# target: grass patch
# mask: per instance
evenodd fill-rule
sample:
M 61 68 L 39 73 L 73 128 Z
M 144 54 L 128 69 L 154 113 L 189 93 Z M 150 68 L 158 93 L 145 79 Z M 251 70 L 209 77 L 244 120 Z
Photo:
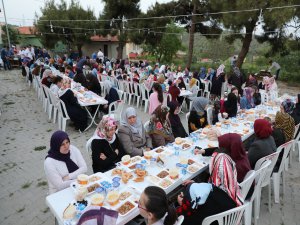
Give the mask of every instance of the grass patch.
M 16 103 L 14 102 L 7 102 L 3 103 L 3 105 L 11 105 Z
M 33 182 L 28 182 L 24 184 L 23 184 L 21 188 L 24 189 L 26 189 L 30 187 L 32 183 Z
M 17 211 L 15 212 L 20 213 L 25 210 L 25 205 L 24 207 L 17 210 Z
M 47 146 L 38 146 L 34 148 L 34 151 L 41 151 L 47 148 L 45 147 Z
M 11 138 L 10 140 L 14 141 L 15 139 L 16 138 Z
M 11 143 L 6 143 L 3 145 L 7 145 Z
M 46 132 L 51 132 L 52 130 L 53 129 L 50 129 L 46 130 Z
M 39 183 L 38 181 L 37 187 L 40 187 L 47 186 L 48 183 L 45 181 L 40 181 Z
M 10 197 L 12 197 L 14 193 L 10 193 L 9 196 Z

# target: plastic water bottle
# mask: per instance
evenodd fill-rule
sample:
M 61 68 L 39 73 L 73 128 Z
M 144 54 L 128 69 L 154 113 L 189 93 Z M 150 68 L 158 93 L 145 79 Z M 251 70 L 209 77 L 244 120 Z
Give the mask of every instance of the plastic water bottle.
M 187 171 L 187 167 L 188 165 L 187 164 L 183 164 L 182 167 L 181 172 L 183 176 L 186 175 Z

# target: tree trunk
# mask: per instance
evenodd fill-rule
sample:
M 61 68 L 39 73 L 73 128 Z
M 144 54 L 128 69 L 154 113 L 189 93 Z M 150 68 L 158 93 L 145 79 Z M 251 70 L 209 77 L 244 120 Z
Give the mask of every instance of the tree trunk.
M 122 59 L 123 57 L 123 51 L 124 43 L 123 42 L 119 42 L 118 49 L 117 59 Z
M 77 44 L 77 48 L 80 59 L 82 56 L 82 45 L 81 44 Z
M 193 53 L 194 41 L 195 25 L 195 16 L 192 16 L 191 22 L 191 26 L 189 32 L 189 44 L 188 57 L 188 61 L 186 65 L 186 67 L 190 68 L 192 63 Z M 196 12 L 197 7 L 195 2 L 193 2 L 194 6 L 193 4 L 193 14 L 197 13 Z
M 241 50 L 239 54 L 236 62 L 236 66 L 239 68 L 241 68 L 245 58 L 249 50 L 250 45 L 252 40 L 252 34 L 254 30 L 256 21 L 253 22 L 247 26 L 246 27 L 246 34 L 243 40 L 243 44 Z

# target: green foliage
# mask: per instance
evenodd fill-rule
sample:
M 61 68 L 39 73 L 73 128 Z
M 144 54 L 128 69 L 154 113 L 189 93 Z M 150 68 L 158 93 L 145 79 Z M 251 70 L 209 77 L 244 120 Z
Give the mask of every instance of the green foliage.
M 16 29 L 14 28 L 16 27 L 9 24 L 8 25 L 8 29 L 10 40 L 11 45 L 15 45 L 19 43 L 18 38 L 18 33 Z M 2 38 L 3 44 L 4 46 L 8 46 L 8 40 L 7 35 L 6 26 L 3 26 L 1 27 L 2 31 Z
M 169 24 L 166 29 L 166 33 L 162 36 L 160 43 L 157 44 L 153 46 L 149 44 L 144 46 L 145 48 L 144 50 L 149 52 L 155 56 L 158 61 L 163 61 L 167 63 L 171 63 L 173 58 L 177 52 L 177 51 L 182 49 L 182 44 L 180 39 L 177 34 L 179 34 L 183 32 L 183 28 L 180 28 L 174 24 Z
M 61 0 L 61 4 L 56 4 L 54 0 L 50 0 L 45 2 L 45 6 L 41 9 L 42 15 L 37 21 L 36 25 L 41 36 L 40 37 L 43 45 L 49 48 L 54 48 L 56 43 L 59 41 L 61 41 L 66 44 L 70 47 L 76 47 L 81 56 L 81 48 L 83 44 L 90 41 L 90 35 L 94 32 L 82 28 L 94 29 L 97 23 L 90 21 L 72 21 L 74 22 L 66 21 L 54 21 L 57 20 L 95 20 L 95 17 L 91 9 L 85 10 L 79 5 L 78 1 L 72 0 L 68 7 L 64 0 Z M 53 33 L 51 30 L 51 23 L 53 28 L 52 27 Z

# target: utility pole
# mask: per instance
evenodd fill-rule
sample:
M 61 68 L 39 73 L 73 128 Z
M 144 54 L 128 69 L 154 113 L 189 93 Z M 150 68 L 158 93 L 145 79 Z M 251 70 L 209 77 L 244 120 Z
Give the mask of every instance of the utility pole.
M 11 47 L 10 43 L 10 39 L 8 27 L 6 16 L 4 2 L 4 0 L 2 0 L 3 9 L 4 15 L 6 26 L 6 33 L 8 41 L 8 47 L 10 48 Z

